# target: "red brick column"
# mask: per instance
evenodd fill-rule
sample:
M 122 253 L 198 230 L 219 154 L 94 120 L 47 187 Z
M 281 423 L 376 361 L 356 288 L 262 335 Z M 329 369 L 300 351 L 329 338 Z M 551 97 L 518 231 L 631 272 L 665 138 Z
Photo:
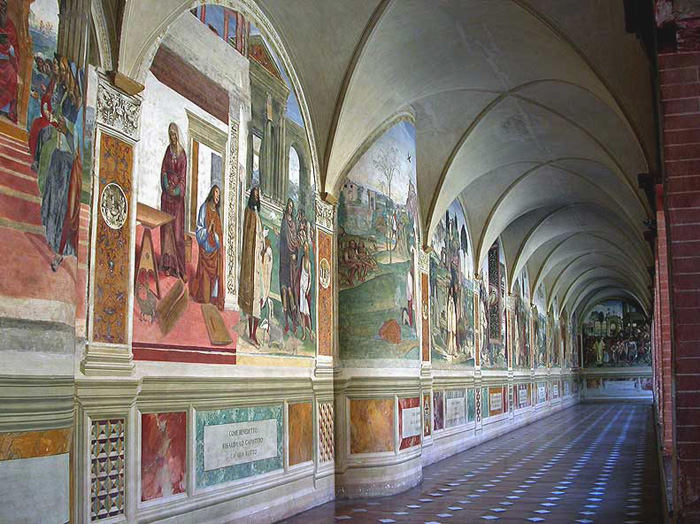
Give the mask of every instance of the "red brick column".
M 664 441 L 671 440 L 668 430 L 675 422 L 674 487 L 675 507 L 679 522 L 700 522 L 700 75 L 700 51 L 676 51 L 659 54 L 664 152 L 665 221 L 662 212 L 659 224 L 659 269 L 662 310 L 662 357 L 672 358 L 669 363 L 675 376 L 675 405 L 671 404 L 672 393 L 664 382 Z M 666 319 L 663 313 L 664 292 L 669 293 L 672 314 Z M 664 260 L 666 240 L 668 244 L 669 260 Z M 666 340 L 673 340 L 673 354 L 667 346 Z M 666 361 L 662 358 L 663 375 Z M 670 279 L 665 276 L 665 268 Z
M 657 366 L 656 372 L 659 380 L 659 398 L 660 420 L 662 424 L 663 432 L 662 443 L 665 456 L 670 456 L 673 448 L 673 399 L 672 386 L 673 382 L 672 359 L 672 329 L 669 287 L 668 242 L 664 209 L 664 203 L 661 186 L 657 186 L 657 230 L 656 261 L 656 293 L 655 293 L 657 332 L 656 362 Z

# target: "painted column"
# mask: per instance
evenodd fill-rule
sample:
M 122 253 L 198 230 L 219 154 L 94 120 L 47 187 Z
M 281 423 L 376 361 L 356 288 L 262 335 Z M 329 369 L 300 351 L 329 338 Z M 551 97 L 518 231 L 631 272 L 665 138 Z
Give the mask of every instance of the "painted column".
M 485 339 L 483 331 L 487 328 L 487 324 L 481 323 L 483 306 L 481 294 L 484 290 L 483 283 L 483 278 L 480 274 L 476 274 L 474 280 L 475 284 L 474 295 L 474 313 L 475 335 L 476 339 L 475 344 L 475 367 L 474 376 L 475 398 L 475 434 L 481 433 L 483 426 L 482 374 L 481 365 L 481 357 L 483 352 L 484 340 L 488 341 L 488 332 Z M 483 318 L 486 318 L 484 314 Z
M 318 341 L 317 345 L 316 364 L 313 382 L 315 399 L 316 452 L 316 481 L 328 477 L 333 478 L 335 474 L 335 440 L 336 412 L 334 401 L 334 385 L 333 380 L 337 316 L 336 284 L 335 279 L 337 263 L 335 249 L 335 206 L 315 196 L 315 216 L 317 243 L 317 326 Z
M 423 430 L 423 447 L 432 445 L 433 419 L 432 406 L 433 408 L 432 391 L 433 381 L 431 355 L 431 341 L 430 280 L 429 276 L 430 270 L 430 253 L 421 248 L 418 261 L 420 280 L 420 292 L 421 300 L 419 309 L 421 349 L 421 399 Z
M 139 139 L 140 97 L 127 95 L 112 85 L 105 75 L 99 75 L 97 96 L 95 158 L 93 174 L 93 194 L 89 267 L 88 326 L 86 353 L 80 369 L 87 375 L 112 374 L 130 375 L 133 368 L 131 345 L 131 315 L 133 300 L 133 268 L 136 204 L 133 170 L 134 162 L 134 146 Z

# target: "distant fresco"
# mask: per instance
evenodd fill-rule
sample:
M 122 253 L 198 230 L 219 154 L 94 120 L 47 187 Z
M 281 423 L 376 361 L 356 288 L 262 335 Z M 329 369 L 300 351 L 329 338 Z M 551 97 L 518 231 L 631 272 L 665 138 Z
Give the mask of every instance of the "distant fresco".
M 575 312 L 571 317 L 571 321 L 568 329 L 569 345 L 571 357 L 571 367 L 576 368 L 580 367 L 580 352 L 578 332 L 578 316 Z
M 625 397 L 650 396 L 653 389 L 653 379 L 650 377 L 637 377 L 633 378 L 589 378 L 585 380 L 585 387 L 587 396 Z
M 436 227 L 431 244 L 433 249 L 430 255 L 430 298 L 432 342 L 432 362 L 434 366 L 443 363 L 473 366 L 475 362 L 474 298 L 473 283 L 470 277 L 472 260 L 464 214 L 461 206 L 458 201 L 454 201 Z
M 513 367 L 517 369 L 529 369 L 531 364 L 530 351 L 530 338 L 531 334 L 530 325 L 530 312 L 529 301 L 524 298 L 523 277 L 527 274 L 523 272 L 523 275 L 515 282 L 513 300 L 513 324 L 512 328 L 513 338 Z
M 613 300 L 600 303 L 594 307 L 581 319 L 582 325 L 584 367 L 590 368 L 603 367 L 625 367 L 648 366 L 652 365 L 650 322 L 639 308 L 630 302 L 617 300 Z
M 551 309 L 546 319 L 547 325 L 547 331 L 546 340 L 547 352 L 549 360 L 549 367 L 560 367 L 561 361 L 560 326 L 559 328 L 558 320 Z
M 392 127 L 371 145 L 350 171 L 341 189 L 338 206 L 338 232 L 339 338 L 341 359 L 419 359 L 419 342 L 417 336 L 416 304 L 418 300 L 416 248 L 419 244 L 418 233 L 418 203 L 416 189 L 415 150 L 415 129 L 411 123 L 402 121 Z
M 547 367 L 548 363 L 547 346 L 547 317 L 544 313 L 546 310 L 546 302 L 543 285 L 540 285 L 535 292 L 533 302 L 536 308 L 533 313 L 533 338 L 535 345 L 533 353 L 534 363 L 534 368 L 543 367 Z
M 481 368 L 507 368 L 506 305 L 506 270 L 505 261 L 500 245 L 497 241 L 489 250 L 485 259 L 482 264 L 482 275 L 484 282 L 484 294 L 482 294 L 482 303 L 484 310 L 481 319 L 483 323 L 481 327 L 482 331 Z

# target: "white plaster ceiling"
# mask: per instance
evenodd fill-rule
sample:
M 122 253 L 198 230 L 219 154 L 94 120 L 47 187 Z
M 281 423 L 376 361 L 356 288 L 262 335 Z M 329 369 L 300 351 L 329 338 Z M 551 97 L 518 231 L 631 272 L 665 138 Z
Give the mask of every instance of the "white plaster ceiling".
M 300 91 L 301 106 L 308 108 L 310 137 L 324 191 L 335 195 L 353 160 L 371 138 L 400 112 L 413 112 L 416 126 L 418 186 L 423 230 L 429 234 L 457 194 L 465 206 L 476 261 L 480 260 L 493 242 L 501 237 L 511 279 L 527 266 L 533 290 L 543 282 L 561 309 L 573 312 L 585 295 L 604 294 L 603 282 L 613 294 L 632 293 L 647 309 L 650 300 L 648 267 L 653 258 L 643 239 L 643 222 L 651 212 L 636 184 L 636 174 L 655 170 L 657 164 L 651 67 L 636 36 L 625 33 L 623 2 L 555 0 L 218 0 L 253 17 L 272 36 Z M 129 0 L 123 25 L 118 70 L 138 80 L 168 25 L 197 2 L 189 0 Z

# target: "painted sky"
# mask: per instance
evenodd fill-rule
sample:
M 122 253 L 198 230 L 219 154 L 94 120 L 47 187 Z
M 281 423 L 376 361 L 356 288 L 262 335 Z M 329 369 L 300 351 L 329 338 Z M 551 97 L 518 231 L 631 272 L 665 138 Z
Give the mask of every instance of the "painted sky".
M 51 22 L 57 31 L 59 10 L 57 0 L 35 0 L 31 5 L 31 11 L 37 18 L 39 20 L 46 22 Z
M 415 142 L 415 128 L 412 123 L 402 121 L 391 128 L 371 145 L 349 172 L 348 177 L 356 183 L 378 192 L 385 194 L 383 184 L 384 178 L 374 165 L 374 161 L 383 150 L 389 150 L 394 146 L 397 150 L 397 157 L 399 164 L 399 170 L 392 183 L 392 196 L 396 203 L 405 204 L 408 195 L 409 181 L 413 181 L 415 186 L 416 175 Z

